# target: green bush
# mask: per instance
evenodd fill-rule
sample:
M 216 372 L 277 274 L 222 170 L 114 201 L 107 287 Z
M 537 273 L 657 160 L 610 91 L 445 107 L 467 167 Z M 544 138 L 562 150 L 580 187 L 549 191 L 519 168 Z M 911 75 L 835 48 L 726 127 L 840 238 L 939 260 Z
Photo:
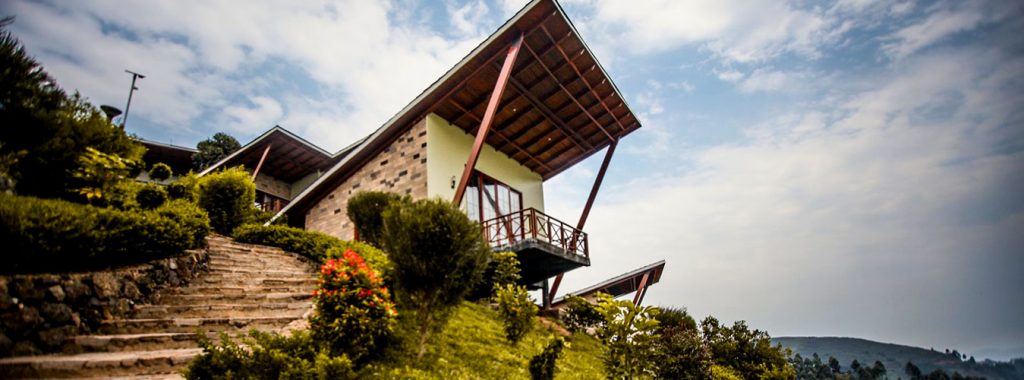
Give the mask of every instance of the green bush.
M 713 363 L 710 350 L 703 341 L 697 329 L 681 325 L 672 325 L 664 326 L 660 325 L 659 337 L 655 344 L 658 352 L 657 360 L 658 364 L 657 377 L 664 379 L 706 379 L 712 377 L 711 370 Z
M 514 252 L 500 252 L 493 255 L 493 260 L 495 267 L 493 279 L 493 287 L 497 289 L 506 285 L 515 285 L 520 278 L 519 260 Z
M 241 242 L 273 246 L 307 257 L 319 263 L 324 262 L 327 258 L 327 252 L 332 248 L 341 247 L 341 241 L 335 237 L 318 232 L 305 230 L 293 227 L 276 225 L 266 226 L 255 224 L 246 224 L 237 228 L 232 235 L 234 239 Z
M 284 336 L 252 330 L 248 338 L 243 340 L 247 348 L 231 341 L 226 334 L 222 333 L 220 345 L 213 343 L 200 331 L 198 343 L 204 352 L 190 362 L 184 373 L 186 379 L 356 379 L 351 360 L 344 356 L 330 356 L 308 331 L 294 331 L 291 336 Z
M 190 234 L 189 230 L 173 219 L 155 211 L 124 211 L 107 208 L 101 208 L 58 200 L 0 194 L 0 240 L 4 245 L 4 265 L 2 271 L 11 273 L 50 272 L 69 270 L 81 270 L 137 263 L 178 254 L 194 246 L 196 234 Z
M 498 304 L 498 311 L 503 323 L 506 339 L 513 344 L 518 343 L 532 329 L 535 317 L 538 309 L 535 303 L 531 300 L 528 292 L 524 286 L 512 284 L 506 284 L 497 287 L 495 296 L 495 300 Z
M 463 298 L 480 280 L 490 258 L 490 248 L 484 240 L 479 224 L 471 221 L 463 212 L 449 202 L 439 199 L 411 202 L 394 202 L 383 214 L 384 235 L 383 240 L 385 248 L 394 264 L 394 277 L 404 305 L 414 311 L 414 319 L 418 325 L 420 338 L 418 356 L 422 358 L 430 333 L 445 324 L 447 311 L 457 305 Z
M 181 176 L 166 187 L 169 199 L 184 199 L 190 201 L 195 201 L 198 197 L 198 177 L 193 173 L 191 172 L 186 175 Z
M 224 170 L 209 174 L 199 179 L 199 190 L 198 203 L 209 215 L 213 229 L 222 234 L 230 235 L 234 229 L 243 224 L 251 212 L 255 199 L 255 186 L 249 173 L 239 167 Z
M 347 215 L 357 228 L 359 240 L 366 242 L 376 247 L 383 247 L 382 243 L 383 229 L 383 221 L 382 216 L 384 211 L 393 203 L 402 200 L 402 197 L 394 193 L 374 191 L 362 191 L 352 196 L 348 201 L 346 211 Z
M 581 297 L 569 294 L 566 298 L 566 306 L 560 318 L 570 332 L 585 332 L 589 329 L 599 327 L 604 321 L 603 317 L 596 307 L 585 299 Z
M 163 163 L 155 163 L 150 169 L 148 173 L 150 178 L 157 181 L 163 181 L 169 179 L 173 174 L 172 169 L 167 164 Z
M 609 295 L 601 293 L 598 296 L 597 309 L 603 317 L 604 322 L 597 330 L 598 337 L 603 341 L 606 347 L 604 360 L 605 368 L 609 378 L 627 378 L 650 377 L 656 373 L 658 353 L 656 343 L 659 338 L 657 331 L 658 323 L 654 317 L 659 310 L 652 307 L 636 306 L 630 301 L 616 300 Z
M 545 347 L 541 353 L 531 358 L 529 365 L 529 370 L 532 380 L 553 380 L 556 372 L 556 361 L 561 355 L 563 349 L 568 345 L 563 337 L 559 336 L 555 336 Z
M 393 265 L 386 254 L 382 251 L 368 244 L 362 242 L 339 240 L 338 241 L 339 245 L 328 249 L 326 256 L 328 258 L 342 258 L 345 251 L 350 250 L 354 251 L 361 256 L 370 267 L 377 272 L 385 284 L 390 284 L 392 280 Z
M 316 340 L 327 345 L 333 354 L 343 354 L 357 361 L 371 355 L 392 332 L 396 322 L 397 313 L 388 290 L 383 284 L 377 273 L 367 265 L 354 250 L 345 250 L 341 258 L 328 259 L 321 267 L 320 272 L 319 288 L 314 292 L 317 314 L 310 319 L 311 329 Z
M 141 187 L 136 194 L 135 199 L 139 207 L 150 210 L 161 206 L 167 200 L 167 194 L 163 187 L 155 184 L 146 184 Z
M 184 229 L 187 237 L 186 244 L 188 248 L 198 248 L 205 245 L 205 237 L 210 233 L 211 229 L 210 222 L 206 212 L 193 203 L 183 200 L 170 200 L 155 210 L 157 213 L 176 222 L 180 228 Z

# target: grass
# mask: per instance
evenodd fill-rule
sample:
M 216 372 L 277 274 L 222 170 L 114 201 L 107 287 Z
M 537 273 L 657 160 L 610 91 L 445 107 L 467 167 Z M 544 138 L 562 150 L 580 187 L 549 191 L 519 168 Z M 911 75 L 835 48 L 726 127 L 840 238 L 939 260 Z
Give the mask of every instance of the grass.
M 556 333 L 539 325 L 519 343 L 513 346 L 505 340 L 502 325 L 496 312 L 486 306 L 465 302 L 455 310 L 448 323 L 442 330 L 431 336 L 427 352 L 421 360 L 417 361 L 415 355 L 415 334 L 407 321 L 403 321 L 397 335 L 403 342 L 387 353 L 383 359 L 362 370 L 362 377 L 386 379 L 394 378 L 411 379 L 466 378 L 489 379 L 530 379 L 528 365 L 530 358 L 539 353 Z M 557 362 L 557 379 L 605 379 L 601 359 L 602 345 L 596 338 L 583 334 L 576 334 L 567 339 L 570 343 Z

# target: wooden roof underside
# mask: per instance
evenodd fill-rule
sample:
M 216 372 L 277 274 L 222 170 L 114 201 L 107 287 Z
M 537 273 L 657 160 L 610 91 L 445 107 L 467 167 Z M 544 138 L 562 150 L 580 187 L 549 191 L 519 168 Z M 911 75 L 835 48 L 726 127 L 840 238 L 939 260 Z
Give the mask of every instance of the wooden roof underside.
M 639 122 L 604 71 L 580 38 L 552 2 L 542 2 L 516 23 L 525 37 L 486 143 L 548 179 L 598 151 L 617 139 L 639 128 Z M 486 55 L 479 55 L 462 67 L 446 94 L 435 100 L 428 112 L 434 112 L 470 134 L 476 134 L 506 55 L 507 43 Z M 509 36 L 514 38 L 518 33 L 512 32 Z
M 579 296 L 586 297 L 599 292 L 608 294 L 614 297 L 616 297 L 638 291 L 644 274 L 650 274 L 646 286 L 650 286 L 659 282 L 665 266 L 665 261 L 663 260 L 656 263 L 640 268 L 578 291 L 568 293 Z M 554 303 L 560 303 L 564 301 L 564 297 Z
M 274 130 L 258 143 L 246 148 L 238 155 L 231 158 L 218 166 L 227 167 L 243 165 L 251 171 L 256 167 L 268 144 L 271 146 L 270 151 L 260 170 L 261 173 L 289 183 L 294 182 L 318 170 L 325 171 L 333 164 L 332 157 L 312 148 L 290 136 L 278 130 Z

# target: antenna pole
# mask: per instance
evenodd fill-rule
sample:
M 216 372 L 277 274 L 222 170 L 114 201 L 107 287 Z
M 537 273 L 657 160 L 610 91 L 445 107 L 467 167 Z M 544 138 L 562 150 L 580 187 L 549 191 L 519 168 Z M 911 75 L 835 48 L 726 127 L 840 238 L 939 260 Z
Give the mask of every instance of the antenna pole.
M 121 128 L 124 129 L 126 124 L 132 98 L 133 92 L 139 88 L 135 86 L 136 82 L 136 79 L 143 79 L 146 77 L 143 75 L 129 70 L 125 70 L 125 72 L 132 74 L 132 81 L 131 85 L 128 99 L 124 114 L 122 121 Z

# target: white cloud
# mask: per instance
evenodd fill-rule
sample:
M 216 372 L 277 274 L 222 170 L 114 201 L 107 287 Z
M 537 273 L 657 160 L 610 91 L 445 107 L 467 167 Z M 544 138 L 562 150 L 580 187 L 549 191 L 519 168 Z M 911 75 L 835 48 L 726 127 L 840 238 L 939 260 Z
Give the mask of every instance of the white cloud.
M 736 82 L 745 77 L 745 75 L 741 72 L 733 70 L 727 70 L 725 71 L 717 71 L 715 72 L 718 78 L 721 80 L 729 82 Z
M 798 72 L 787 72 L 774 70 L 770 68 L 761 68 L 753 71 L 739 83 L 739 90 L 744 93 L 767 92 L 791 92 L 799 90 L 803 86 L 804 82 L 810 75 L 806 73 Z
M 917 51 L 932 45 L 955 34 L 973 29 L 984 23 L 994 21 L 1007 15 L 1004 9 L 994 9 L 985 2 L 977 1 L 973 2 L 954 2 L 950 4 L 941 3 L 931 8 L 927 17 L 921 21 L 900 29 L 886 38 L 887 42 L 883 47 L 882 51 L 893 59 L 901 59 Z M 897 12 L 905 12 L 905 10 L 893 9 Z
M 218 123 L 228 131 L 235 133 L 258 134 L 277 124 L 283 114 L 283 110 L 281 106 L 278 102 L 271 98 L 263 96 L 257 96 L 249 99 L 251 106 L 237 104 L 226 107 L 222 112 L 220 116 L 222 121 Z

